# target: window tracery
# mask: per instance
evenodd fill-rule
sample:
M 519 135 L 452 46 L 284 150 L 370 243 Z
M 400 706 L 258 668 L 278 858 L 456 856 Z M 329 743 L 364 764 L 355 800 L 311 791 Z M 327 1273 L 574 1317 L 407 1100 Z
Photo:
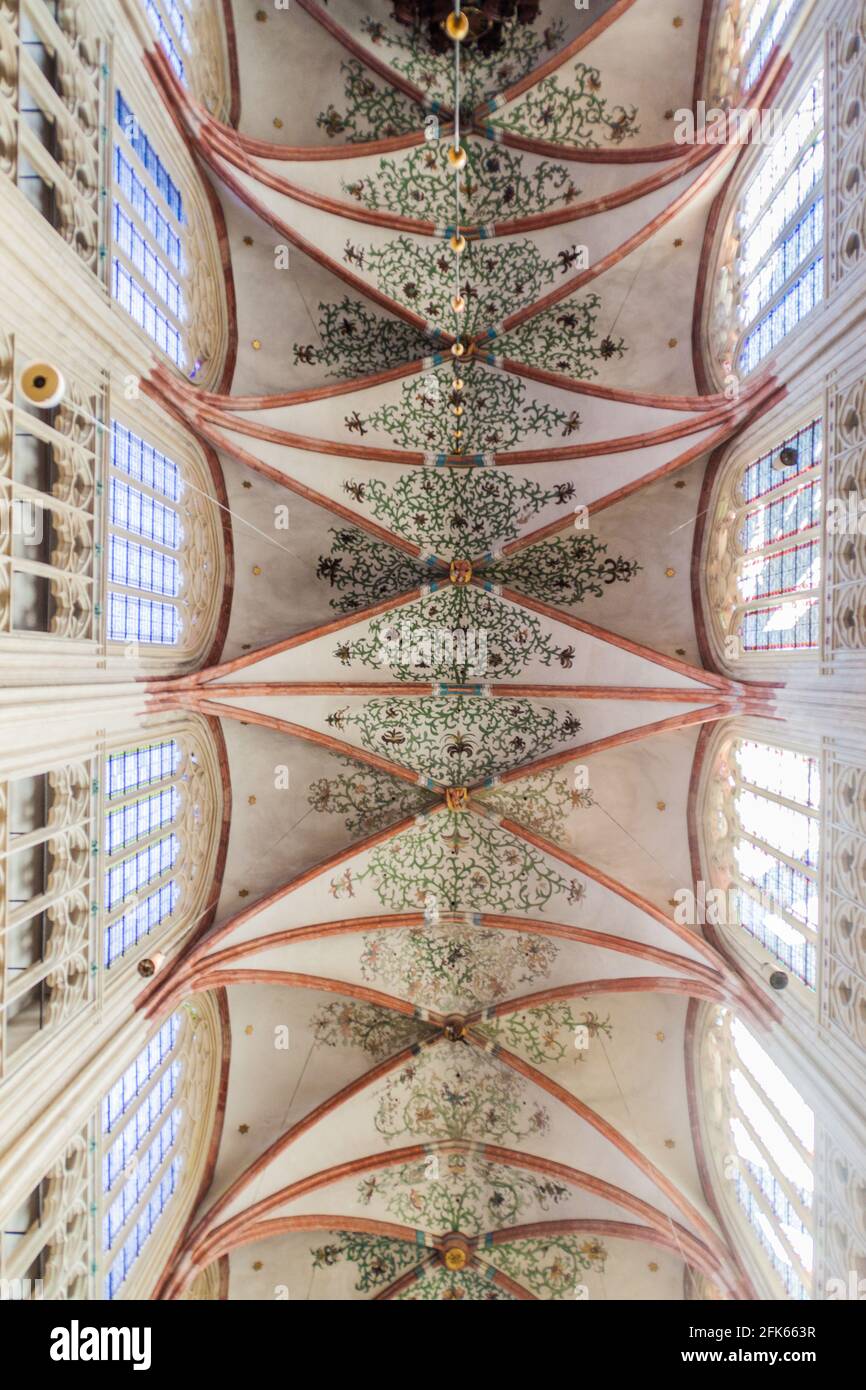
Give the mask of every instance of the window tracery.
M 706 594 L 716 645 L 727 662 L 761 659 L 772 654 L 808 653 L 821 647 L 822 630 L 823 510 L 823 420 L 817 417 L 755 456 L 736 454 L 719 478 L 713 503 L 705 567 Z
M 204 730 L 195 722 L 162 724 L 152 737 L 126 739 L 90 756 L 70 758 L 0 779 L 0 866 L 3 888 L 0 900 L 0 1074 L 6 1074 L 28 1059 L 45 1039 L 82 1014 L 125 979 L 158 939 L 160 950 L 167 950 L 198 925 L 207 906 L 223 808 L 217 759 Z
M 207 1154 L 218 1088 L 221 1051 L 216 1007 L 212 999 L 195 998 L 167 1018 L 103 1096 L 98 1122 L 99 1137 L 97 1165 L 101 1224 L 99 1267 L 102 1282 L 97 1295 L 106 1298 L 131 1297 L 152 1283 L 171 1241 L 197 1192 Z
M 163 1021 L 121 1070 L 103 1079 L 96 1110 L 59 1150 L 57 1158 L 25 1196 L 0 1212 L 0 1278 L 5 1296 L 49 1299 L 138 1298 L 151 1295 L 167 1254 L 188 1215 L 205 1173 L 218 1097 L 222 1054 L 219 1009 L 211 996 L 194 997 Z
M 775 46 L 783 42 L 789 34 L 798 15 L 809 9 L 804 0 L 723 0 L 717 12 L 708 87 L 711 102 L 715 105 L 733 104 L 752 89 L 759 78 Z
M 821 70 L 808 83 L 776 136 L 761 150 L 744 183 L 735 190 L 717 250 L 708 327 L 711 352 L 718 366 L 741 377 L 751 374 L 811 312 L 824 296 L 824 78 Z
M 104 99 L 104 47 L 84 6 L 64 0 L 20 0 L 20 4 L 7 0 L 0 8 L 0 170 L 14 179 L 27 200 L 68 242 L 91 271 L 100 275 L 100 122 Z
M 765 965 L 768 956 L 799 982 L 814 1007 L 821 925 L 821 766 L 819 757 L 734 730 L 718 742 L 713 752 L 706 802 L 707 863 L 713 886 L 726 890 L 728 904 L 723 925 L 734 943 L 747 950 L 753 964 Z
M 741 1247 L 765 1297 L 801 1299 L 812 1298 L 815 1122 L 813 1113 L 797 1090 L 742 1021 L 726 1010 L 713 1010 L 707 1016 L 700 1059 L 705 1136 L 716 1170 L 716 1188 L 724 1212 L 744 1240 Z
M 27 403 L 16 383 L 22 362 L 12 338 L 0 336 L 0 579 L 0 636 L 38 643 L 48 636 L 78 642 L 77 651 L 100 651 L 151 666 L 178 668 L 202 662 L 211 644 L 219 615 L 224 577 L 223 538 L 210 473 L 191 440 L 170 457 L 156 445 L 157 432 L 114 418 L 107 429 L 101 422 L 109 415 L 108 393 L 68 377 L 65 398 L 55 409 L 44 410 Z M 147 415 L 152 424 L 161 428 L 160 417 Z
M 229 120 L 232 95 L 228 61 L 227 37 L 220 3 L 211 3 L 207 0 L 143 0 L 144 11 L 151 28 L 179 81 L 189 88 L 213 115 L 224 121 Z

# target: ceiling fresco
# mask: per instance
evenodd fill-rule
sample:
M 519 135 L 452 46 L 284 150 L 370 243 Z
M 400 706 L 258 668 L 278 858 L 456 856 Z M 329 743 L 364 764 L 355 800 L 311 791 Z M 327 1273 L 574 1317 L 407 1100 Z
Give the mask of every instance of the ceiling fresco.
M 234 811 L 217 920 L 183 964 L 178 989 L 225 988 L 232 1038 L 224 1128 L 213 1187 L 187 1236 L 173 1288 L 213 1261 L 227 1262 L 229 1298 L 456 1300 L 680 1298 L 696 1270 L 728 1297 L 746 1286 L 702 1190 L 682 1074 L 689 1000 L 748 998 L 725 959 L 672 915 L 673 891 L 689 872 L 686 807 L 699 728 L 744 707 L 744 689 L 700 664 L 688 568 L 706 459 L 774 399 L 775 382 L 763 377 L 734 400 L 701 393 L 690 344 L 705 224 L 733 152 L 683 150 L 672 143 L 672 112 L 691 98 L 700 38 L 701 0 L 617 0 L 582 11 L 564 0 L 543 0 L 531 24 L 504 23 L 498 50 L 465 49 L 459 107 L 466 165 L 453 174 L 454 54 L 433 52 L 423 28 L 401 23 L 387 0 L 301 0 L 280 14 L 234 1 L 242 111 L 237 131 L 217 123 L 163 72 L 165 95 L 188 130 L 224 209 L 238 304 L 238 358 L 231 391 L 208 395 L 157 372 L 149 385 L 219 454 L 234 520 L 237 578 L 222 662 L 182 681 L 184 704 L 222 721 Z M 454 252 L 456 190 L 466 247 Z M 458 257 L 463 308 L 452 308 Z

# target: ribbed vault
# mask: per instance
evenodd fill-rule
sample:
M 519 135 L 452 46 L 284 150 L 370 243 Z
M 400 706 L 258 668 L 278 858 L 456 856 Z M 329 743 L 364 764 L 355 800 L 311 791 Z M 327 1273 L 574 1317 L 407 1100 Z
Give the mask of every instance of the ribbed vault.
M 557 0 L 490 56 L 464 51 L 463 318 L 451 313 L 452 65 L 391 16 L 390 5 L 302 0 L 279 14 L 235 5 L 242 117 L 232 130 L 195 105 L 157 49 L 151 74 L 222 200 L 238 296 L 238 357 L 230 394 L 205 393 L 156 369 L 145 388 L 219 453 L 232 512 L 238 574 L 223 661 L 197 674 L 150 685 L 151 708 L 188 708 L 222 721 L 234 804 L 222 897 L 214 925 L 142 999 L 153 1015 L 202 990 L 226 990 L 233 1037 L 224 1130 L 211 1188 L 167 1271 L 162 1294 L 177 1297 L 209 1262 L 228 1260 L 230 1297 L 450 1298 L 681 1297 L 685 1269 L 703 1273 L 725 1297 L 748 1297 L 750 1288 L 703 1192 L 689 1109 L 684 1052 L 689 1001 L 730 1003 L 762 1028 L 767 1006 L 699 932 L 675 919 L 675 890 L 691 883 L 686 806 L 700 728 L 740 712 L 771 713 L 772 689 L 733 682 L 701 664 L 688 563 L 706 460 L 778 400 L 783 389 L 768 372 L 733 399 L 707 392 L 693 335 L 712 207 L 739 155 L 735 146 L 676 145 L 672 117 L 699 93 L 707 21 L 700 0 L 615 0 L 584 11 Z M 785 73 L 775 53 L 749 99 L 761 107 Z M 454 445 L 453 345 L 461 345 L 461 444 Z

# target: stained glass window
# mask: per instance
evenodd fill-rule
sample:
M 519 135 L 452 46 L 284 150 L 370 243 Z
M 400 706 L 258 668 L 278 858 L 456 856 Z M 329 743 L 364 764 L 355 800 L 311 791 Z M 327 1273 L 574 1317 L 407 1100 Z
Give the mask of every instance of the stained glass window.
M 182 282 L 177 273 L 183 270 L 182 228 L 184 223 L 183 200 L 179 189 L 119 90 L 116 99 L 116 134 L 114 157 L 112 292 L 120 304 L 177 366 L 185 366 L 184 325 L 187 317 Z
M 180 757 L 180 749 L 176 740 L 169 740 L 128 751 L 110 754 L 107 760 L 108 796 L 114 798 L 171 777 L 176 770 Z
M 188 48 L 186 20 L 177 0 L 162 0 L 162 6 L 167 17 L 165 19 L 156 0 L 147 0 L 145 5 L 147 16 L 159 40 L 160 45 L 168 58 L 174 72 L 182 83 L 186 82 L 185 66 L 181 54 L 181 48 Z
M 740 371 L 749 374 L 822 299 L 824 291 L 824 212 L 823 189 L 824 157 L 824 75 L 819 73 L 809 86 L 798 107 L 764 153 L 756 171 L 742 194 L 738 210 L 739 254 L 737 265 L 739 316 L 742 333 L 738 355 Z
M 724 1059 L 724 1123 L 736 1160 L 733 1189 L 738 1207 L 755 1240 L 755 1246 L 789 1298 L 810 1298 L 813 1261 L 814 1115 L 799 1093 L 741 1020 L 727 1013 L 719 1015 L 713 1031 L 719 1034 L 712 1040 Z
M 105 875 L 105 908 L 109 911 L 164 875 L 175 866 L 180 846 L 176 836 L 167 835 L 108 868 Z
M 183 573 L 177 553 L 184 537 L 178 510 L 168 503 L 178 501 L 182 493 L 182 482 L 177 465 L 116 421 L 111 432 L 111 474 L 109 486 L 109 507 L 107 635 L 112 641 L 174 646 L 182 637 L 179 604 L 164 600 L 180 598 Z M 135 479 L 140 485 L 135 487 L 127 478 Z
M 181 1027 L 181 1014 L 175 1014 L 164 1024 L 109 1091 L 102 1103 L 103 1158 L 102 1163 L 103 1217 L 102 1249 L 113 1257 L 105 1275 L 105 1298 L 114 1298 L 120 1290 L 178 1186 L 181 1170 L 178 1142 L 184 1115 L 176 1099 L 183 1066 L 175 1054 Z
M 822 421 L 815 420 L 782 441 L 745 468 L 739 487 L 740 510 L 732 528 L 735 568 L 734 618 L 732 626 L 746 652 L 806 650 L 819 646 L 821 633 L 822 521 Z
M 800 7 L 802 0 L 752 0 L 751 4 L 741 6 L 740 31 L 742 35 L 742 72 L 741 87 L 744 92 L 751 89 L 760 76 L 774 46 L 782 38 L 789 23 Z
M 817 758 L 797 751 L 742 738 L 735 743 L 727 769 L 729 815 L 734 825 L 732 844 L 732 896 L 742 928 L 810 989 L 815 988 L 817 943 L 820 926 L 818 869 L 820 857 L 820 766 Z

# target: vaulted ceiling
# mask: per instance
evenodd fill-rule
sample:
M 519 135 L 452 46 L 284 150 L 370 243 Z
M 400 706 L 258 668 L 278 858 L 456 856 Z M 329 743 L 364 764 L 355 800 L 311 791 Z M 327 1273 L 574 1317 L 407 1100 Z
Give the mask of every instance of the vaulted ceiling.
M 232 1035 L 224 1123 L 212 1187 L 175 1269 L 174 1291 L 211 1260 L 227 1260 L 230 1298 L 466 1298 L 680 1298 L 688 1269 L 729 1297 L 749 1290 L 703 1190 L 688 1097 L 687 1036 L 693 1001 L 725 1001 L 754 1016 L 761 1004 L 701 934 L 674 921 L 674 892 L 690 883 L 688 792 L 700 728 L 740 710 L 767 708 L 762 695 L 703 668 L 689 570 L 707 458 L 774 400 L 778 384 L 764 377 L 733 402 L 709 392 L 692 341 L 709 214 L 737 150 L 673 143 L 675 111 L 692 106 L 706 37 L 700 0 L 543 1 L 535 22 L 507 27 L 497 53 L 462 48 L 463 318 L 452 313 L 454 178 L 447 165 L 454 97 L 453 48 L 439 56 L 381 0 L 297 0 L 285 11 L 234 0 L 240 115 L 237 131 L 197 109 L 157 57 L 154 72 L 212 179 L 224 212 L 237 302 L 237 363 L 229 395 L 205 395 L 158 372 L 149 386 L 218 451 L 233 517 L 235 586 L 222 665 L 153 691 L 154 708 L 169 699 L 221 719 L 232 785 L 232 818 L 217 922 L 152 1001 L 224 986 Z M 455 453 L 451 345 L 463 341 L 462 441 Z M 452 646 L 424 645 L 424 634 L 446 631 Z

